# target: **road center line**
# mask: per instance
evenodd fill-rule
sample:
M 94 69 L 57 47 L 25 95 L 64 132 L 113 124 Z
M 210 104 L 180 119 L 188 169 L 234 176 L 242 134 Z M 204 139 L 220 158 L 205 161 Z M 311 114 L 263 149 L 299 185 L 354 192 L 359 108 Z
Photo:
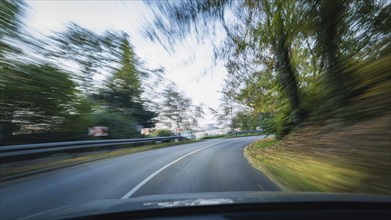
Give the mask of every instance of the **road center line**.
M 122 195 L 121 199 L 127 199 L 129 198 L 138 190 L 150 180 L 155 176 L 170 166 L 176 163 L 182 159 L 206 148 L 215 145 L 219 144 L 222 142 L 218 143 L 217 143 L 209 145 L 193 151 L 173 161 L 156 171 L 146 178 L 133 188 L 127 193 L 123 196 Z

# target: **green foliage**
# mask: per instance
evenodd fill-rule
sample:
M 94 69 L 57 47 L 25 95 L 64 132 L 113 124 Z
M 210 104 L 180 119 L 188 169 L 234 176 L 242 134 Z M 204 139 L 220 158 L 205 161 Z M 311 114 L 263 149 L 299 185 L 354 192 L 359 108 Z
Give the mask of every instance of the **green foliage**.
M 125 38 L 122 43 L 122 48 L 123 53 L 121 61 L 121 66 L 119 70 L 113 75 L 113 81 L 118 80 L 120 84 L 122 83 L 121 87 L 125 87 L 130 90 L 132 96 L 135 97 L 139 98 L 141 92 L 140 90 L 141 84 L 140 82 L 138 70 L 136 68 L 136 61 L 133 53 L 133 49 L 130 45 L 129 41 Z
M 204 113 L 201 106 L 196 106 L 192 104 L 192 100 L 184 95 L 182 92 L 178 91 L 175 84 L 171 84 L 163 91 L 162 98 L 161 108 L 159 114 L 159 121 L 165 126 L 169 128 L 180 132 L 193 129 L 198 126 L 198 121 L 202 118 Z
M 74 109 L 75 105 L 73 101 L 76 97 L 76 91 L 74 82 L 70 79 L 68 74 L 50 65 L 46 64 L 39 65 L 31 64 L 14 63 L 14 65 L 2 65 L 3 72 L 0 76 L 1 85 L 0 90 L 1 96 L 0 101 L 1 105 L 0 112 L 1 123 L 7 124 L 11 126 L 6 133 L 11 134 L 14 132 L 21 133 L 35 133 L 46 132 L 50 130 L 56 129 L 70 116 Z M 31 127 L 32 123 L 36 126 Z
M 223 138 L 227 136 L 226 134 L 221 134 L 223 135 L 207 135 L 201 138 L 201 140 L 204 140 L 218 138 Z
M 1 14 L 0 19 L 0 30 L 1 36 L 3 36 L 9 34 L 13 32 L 16 32 L 20 24 L 19 23 L 19 19 L 17 18 L 22 12 L 24 5 L 25 4 L 21 1 L 4 0 L 0 1 Z
M 154 127 L 156 114 L 146 109 L 144 105 L 145 101 L 141 97 L 142 91 L 141 87 L 142 81 L 147 75 L 141 68 L 140 62 L 136 56 L 126 34 L 119 32 L 109 31 L 99 34 L 74 24 L 69 25 L 65 31 L 56 33 L 45 41 L 40 41 L 27 33 L 20 30 L 21 24 L 21 19 L 25 5 L 22 1 L 5 1 L 0 1 L 0 28 L 0 94 L 0 141 L 7 143 L 76 140 L 87 138 L 87 128 L 94 126 L 108 126 L 111 138 L 127 138 L 140 136 L 139 127 Z M 109 82 L 102 85 L 93 80 L 94 76 L 103 72 L 109 73 Z
M 386 112 L 390 109 L 376 102 L 370 102 L 368 98 L 363 98 L 365 91 L 379 92 L 380 88 L 386 88 L 386 82 L 368 85 L 372 77 L 385 79 L 388 75 L 385 70 L 390 68 L 377 60 L 386 60 L 391 36 L 389 30 L 391 5 L 381 1 L 329 1 L 325 0 L 309 1 L 231 1 L 204 1 L 173 3 L 167 2 L 156 4 L 163 7 L 152 7 L 161 13 L 156 13 L 158 18 L 153 26 L 150 37 L 158 40 L 164 45 L 176 40 L 181 41 L 194 30 L 202 37 L 206 34 L 214 34 L 206 29 L 215 29 L 219 23 L 228 35 L 223 48 L 216 48 L 216 57 L 225 59 L 228 73 L 223 93 L 230 91 L 229 96 L 259 113 L 270 113 L 269 118 L 262 120 L 263 128 L 282 137 L 302 123 L 325 120 L 332 117 L 349 118 L 359 118 L 357 99 L 364 100 L 370 105 L 377 105 L 366 115 L 374 115 Z M 215 110 L 211 111 L 217 116 L 232 115 L 232 111 L 226 108 L 231 114 L 222 114 Z M 234 16 L 226 23 L 225 11 Z M 168 21 L 174 25 L 166 26 L 159 20 Z M 363 80 L 362 70 L 366 71 L 368 78 Z M 168 40 L 164 41 L 159 34 L 166 35 Z M 369 65 L 373 70 L 367 69 Z
M 77 82 L 78 86 L 82 93 L 89 95 L 96 93 L 95 83 L 92 78 L 101 71 L 104 70 L 111 72 L 116 71 L 121 62 L 121 58 L 123 53 L 122 42 L 123 44 L 123 33 L 107 32 L 100 35 L 93 32 L 76 24 L 71 23 L 64 32 L 59 32 L 50 37 L 50 44 L 44 51 L 40 51 L 43 55 L 54 62 L 58 63 L 58 60 L 66 60 L 68 65 L 61 64 L 62 68 L 77 69 L 73 74 L 73 79 Z
M 174 136 L 175 134 L 171 131 L 167 129 L 159 129 L 155 130 L 152 134 L 153 137 L 159 137 L 170 136 Z
M 134 55 L 133 50 L 129 42 L 126 38 L 122 38 L 122 57 L 120 63 L 120 67 L 108 81 L 105 88 L 101 89 L 100 93 L 97 98 L 112 111 L 122 115 L 134 119 L 135 124 L 150 128 L 154 126 L 153 118 L 157 117 L 155 113 L 145 109 L 140 96 L 142 91 L 141 90 L 140 73 L 136 65 L 136 59 Z
M 234 128 L 239 128 L 242 130 L 256 130 L 257 127 L 260 127 L 260 119 L 259 115 L 255 114 L 251 112 L 246 112 L 242 111 L 244 112 L 238 112 L 233 119 L 232 123 Z
M 248 147 L 247 147 L 246 151 L 253 151 L 260 150 L 271 147 L 277 143 L 279 141 L 271 138 L 266 138 L 268 139 L 263 139 L 259 141 L 254 142 Z
M 264 132 L 264 133 L 269 134 L 276 134 L 276 126 L 275 117 L 273 117 L 273 115 L 269 113 L 264 113 L 262 118 L 261 119 L 261 126 Z
M 25 6 L 24 2 L 20 1 L 5 0 L 1 0 L 0 3 L 0 58 L 2 63 L 6 53 L 11 53 L 20 52 L 15 45 L 12 45 L 6 42 L 6 38 L 17 38 L 19 37 L 18 33 L 21 26 L 19 19 L 23 15 Z

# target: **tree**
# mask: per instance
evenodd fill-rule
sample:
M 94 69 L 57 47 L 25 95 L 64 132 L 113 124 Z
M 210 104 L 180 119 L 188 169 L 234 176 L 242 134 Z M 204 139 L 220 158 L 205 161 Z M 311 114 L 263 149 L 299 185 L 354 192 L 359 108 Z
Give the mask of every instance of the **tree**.
M 46 64 L 42 64 L 38 65 L 34 64 L 13 63 L 13 66 L 6 66 L 0 77 L 2 84 L 0 88 L 1 97 L 0 100 L 1 105 L 0 114 L 1 123 L 6 125 L 7 134 L 5 139 L 9 138 L 11 134 L 19 133 L 23 134 L 34 133 L 42 133 L 58 129 L 64 121 L 74 113 L 75 107 L 76 91 L 74 82 L 69 78 L 69 74 L 50 65 Z
M 146 76 L 146 72 L 141 70 L 126 35 L 121 32 L 107 31 L 102 34 L 98 34 L 72 23 L 66 31 L 57 33 L 44 41 L 40 41 L 29 35 L 19 30 L 20 24 L 20 18 L 23 14 L 24 5 L 22 1 L 0 1 L 1 8 L 0 63 L 1 74 L 0 79 L 0 128 L 6 141 L 16 135 L 24 134 L 23 139 L 18 141 L 27 141 L 44 137 L 46 141 L 86 138 L 86 131 L 88 127 L 103 123 L 110 125 L 111 137 L 128 137 L 136 135 L 136 127 L 142 126 L 151 127 L 155 124 L 152 119 L 156 116 L 153 112 L 146 110 L 141 99 L 141 78 Z M 97 97 L 102 85 L 93 80 L 95 74 L 112 73 L 114 83 L 110 85 L 111 97 L 102 103 Z
M 229 127 L 232 132 L 234 128 L 233 126 L 234 108 L 236 104 L 237 106 L 236 99 L 236 95 L 237 95 L 231 86 L 225 86 L 226 89 L 221 90 L 222 96 L 220 100 L 220 104 L 218 109 L 209 108 L 209 110 L 212 114 L 214 118 L 219 126 L 228 127 Z M 226 84 L 229 81 L 225 81 Z
M 153 118 L 157 117 L 155 113 L 145 109 L 141 95 L 142 91 L 141 89 L 140 72 L 137 68 L 137 61 L 134 55 L 133 50 L 129 42 L 126 38 L 123 38 L 122 49 L 123 53 L 120 63 L 121 61 L 120 67 L 107 82 L 106 88 L 102 89 L 99 98 L 104 101 L 110 111 L 115 112 L 124 116 L 129 120 L 133 120 L 136 124 L 145 127 L 153 127 L 154 123 Z
M 171 131 L 166 129 L 159 129 L 155 130 L 152 134 L 153 137 L 161 137 L 168 136 L 172 136 L 176 135 Z
M 50 47 L 47 54 L 54 59 L 66 60 L 77 65 L 80 71 L 75 78 L 83 95 L 98 103 L 95 104 L 104 105 L 104 111 L 113 114 L 117 114 L 133 126 L 128 129 L 133 130 L 137 130 L 143 127 L 153 127 L 156 114 L 146 109 L 141 98 L 142 91 L 141 86 L 143 77 L 146 77 L 146 72 L 141 70 L 139 59 L 136 56 L 126 34 L 122 32 L 107 31 L 99 35 L 89 30 L 72 23 L 65 32 L 60 32 L 50 38 L 56 47 Z M 111 74 L 103 84 L 103 86 L 98 84 L 93 81 L 93 76 L 102 72 Z
M 260 127 L 260 120 L 259 115 L 253 112 L 252 112 L 240 111 L 242 112 L 238 112 L 233 119 L 233 127 L 235 128 L 239 128 L 242 130 L 256 130 L 257 127 Z
M 161 15 L 176 25 L 168 27 L 161 25 L 158 25 L 162 23 L 156 20 L 155 27 L 163 34 L 169 34 L 168 38 L 174 40 L 176 38 L 180 40 L 187 36 L 182 32 L 189 32 L 192 30 L 198 30 L 198 24 L 207 24 L 206 21 L 221 21 L 222 25 L 227 32 L 229 37 L 226 42 L 225 46 L 232 49 L 230 54 L 234 57 L 229 61 L 235 65 L 235 58 L 242 53 L 247 53 L 246 48 L 255 46 L 259 51 L 255 53 L 261 56 L 268 52 L 274 59 L 274 68 L 281 90 L 284 92 L 290 106 L 290 112 L 289 123 L 298 124 L 302 122 L 306 114 L 301 104 L 299 88 L 294 67 L 291 61 L 290 52 L 291 35 L 293 35 L 292 29 L 285 27 L 288 25 L 286 21 L 291 21 L 295 15 L 296 10 L 295 3 L 290 1 L 286 2 L 275 2 L 263 1 L 259 3 L 251 1 L 247 1 L 242 4 L 230 1 L 199 1 L 197 2 L 182 2 L 181 4 L 165 2 L 164 7 L 160 7 L 160 19 Z M 240 22 L 238 24 L 230 26 L 225 22 L 225 11 L 229 9 L 232 11 Z M 157 31 L 149 33 L 151 37 L 157 36 Z M 244 12 L 242 16 L 239 12 Z M 161 38 L 157 38 L 162 42 Z
M 391 12 L 391 6 L 381 1 L 337 1 L 333 2 L 322 0 L 317 1 L 309 1 L 308 3 L 313 10 L 309 13 L 309 23 L 312 23 L 312 29 L 315 42 L 316 55 L 322 60 L 319 67 L 324 72 L 323 77 L 323 88 L 327 93 L 330 105 L 322 107 L 328 111 L 332 105 L 344 105 L 351 99 L 362 92 L 355 89 L 357 82 L 351 69 L 352 61 L 364 61 L 375 57 L 380 58 L 382 52 L 386 48 L 390 46 L 390 38 L 389 29 L 385 28 L 385 25 L 391 25 L 391 19 L 386 14 Z
M 264 1 L 264 8 L 267 10 L 266 13 L 268 17 L 266 24 L 268 26 L 267 29 L 271 31 L 271 39 L 272 47 L 276 55 L 276 60 L 277 70 L 279 74 L 279 80 L 282 87 L 289 101 L 293 116 L 293 121 L 296 125 L 302 122 L 305 116 L 305 112 L 301 105 L 301 101 L 299 96 L 298 85 L 296 77 L 295 72 L 292 65 L 290 55 L 290 43 L 288 39 L 288 35 L 287 31 L 285 27 L 285 19 L 291 19 L 289 16 L 292 16 L 290 10 L 295 11 L 289 7 L 294 7 L 294 4 L 290 4 L 286 9 L 285 13 L 283 11 L 283 3 L 277 3 L 274 10 L 276 14 L 272 15 L 270 7 L 267 1 Z M 282 14 L 286 14 L 286 18 L 284 18 Z M 271 20 L 272 18 L 273 22 Z
M 176 131 L 180 134 L 181 131 L 189 130 L 191 131 L 198 126 L 198 120 L 202 118 L 204 113 L 201 106 L 193 106 L 191 99 L 187 97 L 176 89 L 175 84 L 172 84 L 163 90 L 162 97 L 161 110 L 158 118 L 160 123 L 169 128 Z
M 217 57 L 225 59 L 228 72 L 228 85 L 235 89 L 237 101 L 250 107 L 259 113 L 268 113 L 274 118 L 270 124 L 275 126 L 277 131 L 283 135 L 289 133 L 291 129 L 305 120 L 314 120 L 340 114 L 335 109 L 347 110 L 343 106 L 353 101 L 370 87 L 358 86 L 363 83 L 357 73 L 361 64 L 374 59 L 382 59 L 388 50 L 391 36 L 389 30 L 391 5 L 381 1 L 328 1 L 324 0 L 312 1 L 303 0 L 295 1 L 231 1 L 227 0 L 213 1 L 203 1 L 162 2 L 150 4 L 158 17 L 147 33 L 149 37 L 161 43 L 170 49 L 169 44 L 183 40 L 191 33 L 197 33 L 200 39 L 222 29 L 228 33 L 223 48 L 215 48 Z M 174 25 L 164 25 L 169 22 Z
M 127 36 L 127 34 L 123 32 L 109 31 L 99 34 L 73 23 L 70 23 L 65 31 L 56 33 L 48 38 L 49 45 L 46 45 L 42 53 L 46 57 L 53 63 L 60 63 L 62 68 L 73 70 L 73 79 L 78 83 L 78 87 L 83 94 L 87 96 L 91 96 L 97 93 L 97 83 L 93 80 L 94 76 L 104 73 L 112 73 L 118 71 L 122 64 L 124 49 L 124 40 Z

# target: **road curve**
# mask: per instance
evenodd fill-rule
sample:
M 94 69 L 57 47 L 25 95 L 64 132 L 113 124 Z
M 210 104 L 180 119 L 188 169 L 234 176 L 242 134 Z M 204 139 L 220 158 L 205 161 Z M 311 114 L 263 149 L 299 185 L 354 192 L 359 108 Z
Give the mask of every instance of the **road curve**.
M 0 219 L 15 219 L 41 211 L 73 204 L 80 204 L 102 199 L 126 199 L 146 195 L 161 194 L 234 191 L 275 191 L 280 189 L 260 172 L 250 166 L 243 154 L 243 148 L 252 142 L 263 137 L 256 136 L 254 137 L 246 137 L 226 139 L 215 139 L 142 152 L 93 162 L 54 171 L 6 183 L 0 185 Z

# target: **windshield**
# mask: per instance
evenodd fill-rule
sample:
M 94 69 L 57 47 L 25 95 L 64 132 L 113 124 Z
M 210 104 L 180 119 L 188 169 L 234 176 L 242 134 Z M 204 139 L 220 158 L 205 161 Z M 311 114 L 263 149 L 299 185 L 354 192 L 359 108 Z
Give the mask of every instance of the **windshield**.
M 391 7 L 389 1 L 232 1 L 228 0 L 202 1 L 24 1 L 0 0 L 0 219 L 15 219 L 61 207 L 108 199 L 128 200 L 158 195 L 160 200 L 185 193 L 197 198 L 197 193 L 212 193 L 225 192 L 224 198 L 216 196 L 215 200 L 200 200 L 178 204 L 210 205 L 235 202 L 228 198 L 230 194 L 245 198 L 248 192 L 322 192 L 387 195 L 391 192 L 391 64 L 390 45 Z

